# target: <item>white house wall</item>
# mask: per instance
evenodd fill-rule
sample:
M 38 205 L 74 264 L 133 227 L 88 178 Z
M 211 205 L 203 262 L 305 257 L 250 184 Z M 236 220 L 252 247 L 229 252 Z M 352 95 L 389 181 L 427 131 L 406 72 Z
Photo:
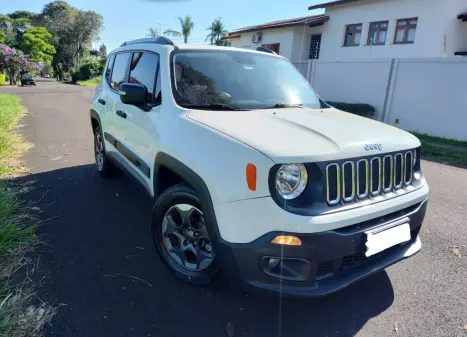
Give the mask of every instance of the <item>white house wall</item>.
M 375 119 L 381 120 L 386 92 L 390 75 L 391 63 L 391 59 L 369 59 L 365 60 L 349 60 L 336 62 L 320 60 L 314 61 L 311 84 L 320 96 L 326 101 L 330 101 L 348 103 L 366 103 L 372 105 L 376 110 L 376 114 Z
M 241 38 L 232 38 L 231 41 L 231 46 L 233 47 L 240 48 L 241 46 Z
M 417 131 L 435 136 L 451 138 L 467 141 L 467 83 L 461 74 L 467 74 L 467 58 L 461 57 L 456 58 L 416 59 L 404 59 L 396 60 L 394 66 L 393 80 L 389 94 L 387 113 L 385 120 L 388 124 L 394 125 L 410 131 Z
M 263 44 L 269 44 L 280 43 L 280 55 L 281 55 L 289 59 L 291 58 L 293 52 L 292 45 L 293 47 L 294 36 L 295 32 L 293 27 L 288 28 L 278 29 L 262 30 L 258 30 L 258 32 L 261 32 L 262 36 L 261 42 L 257 44 L 252 42 L 252 36 L 257 32 L 242 33 L 240 39 L 232 39 L 232 46 L 242 48 L 255 49 Z M 237 40 L 241 40 L 238 43 Z
M 311 41 L 311 35 L 317 34 L 321 33 L 322 26 L 310 28 L 304 25 L 281 29 L 259 30 L 257 31 L 262 33 L 262 39 L 260 43 L 256 44 L 251 42 L 252 36 L 257 32 L 243 33 L 240 38 L 236 38 L 232 39 L 232 47 L 242 48 L 255 49 L 263 44 L 269 44 L 280 43 L 280 54 L 288 59 L 292 62 L 297 62 L 301 60 L 307 60 L 309 56 L 310 45 Z
M 331 18 L 324 24 L 320 59 L 330 60 L 334 59 L 365 58 L 369 57 L 376 58 L 380 57 L 384 58 L 433 57 L 451 56 L 462 48 L 459 35 L 463 27 L 459 25 L 460 21 L 456 17 L 461 13 L 467 11 L 467 0 L 365 0 L 328 8 L 325 14 Z M 393 44 L 396 22 L 399 19 L 418 17 L 418 23 L 414 44 L 397 45 Z M 389 20 L 389 24 L 386 44 L 382 46 L 367 46 L 368 31 L 370 22 L 382 21 Z M 362 23 L 362 34 L 360 45 L 355 47 L 343 47 L 345 29 L 346 25 Z M 466 37 L 464 34 L 463 41 L 465 46 Z M 446 48 L 445 45 L 445 34 L 446 36 Z
M 321 34 L 322 28 L 324 26 L 320 26 L 316 27 L 295 27 L 294 52 L 292 55 L 292 62 L 297 62 L 301 60 L 308 60 L 309 56 L 311 40 L 311 36 L 317 34 Z

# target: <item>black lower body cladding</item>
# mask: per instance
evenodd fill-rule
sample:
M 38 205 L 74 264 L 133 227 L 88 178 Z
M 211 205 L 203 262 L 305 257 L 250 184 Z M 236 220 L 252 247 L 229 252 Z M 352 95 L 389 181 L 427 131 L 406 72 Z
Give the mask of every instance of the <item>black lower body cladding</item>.
M 418 235 L 426 212 L 427 200 L 394 213 L 355 225 L 331 231 L 308 234 L 285 233 L 301 238 L 302 246 L 282 246 L 271 244 L 271 240 L 276 236 L 284 233 L 278 232 L 269 233 L 248 244 L 231 244 L 224 242 L 218 242 L 216 254 L 218 258 L 218 262 L 228 278 L 242 284 L 271 293 L 283 295 L 313 297 L 326 295 L 344 288 L 351 284 L 383 269 L 418 252 L 421 245 Z M 409 218 L 411 237 L 410 241 L 399 244 L 370 257 L 365 257 L 365 248 L 366 236 L 365 231 L 396 220 L 402 218 Z

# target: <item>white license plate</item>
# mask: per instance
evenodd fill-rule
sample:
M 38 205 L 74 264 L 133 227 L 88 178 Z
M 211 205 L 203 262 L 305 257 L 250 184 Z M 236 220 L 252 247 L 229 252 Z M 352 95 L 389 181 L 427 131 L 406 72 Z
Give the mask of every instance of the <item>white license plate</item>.
M 367 237 L 366 246 L 366 257 L 374 255 L 389 248 L 401 243 L 409 241 L 411 238 L 410 227 L 408 218 L 406 218 L 394 223 L 379 227 L 365 232 Z

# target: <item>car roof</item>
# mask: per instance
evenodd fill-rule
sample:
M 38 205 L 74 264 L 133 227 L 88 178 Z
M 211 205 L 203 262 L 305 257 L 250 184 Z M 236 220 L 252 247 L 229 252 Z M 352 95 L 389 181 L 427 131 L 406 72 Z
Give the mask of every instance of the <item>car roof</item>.
M 267 53 L 263 51 L 259 51 L 250 49 L 225 46 L 219 46 L 204 44 L 186 44 L 172 45 L 166 44 L 152 43 L 145 41 L 141 41 L 141 43 L 135 43 L 135 41 L 130 44 L 124 45 L 112 51 L 111 54 L 122 51 L 128 51 L 138 49 L 142 49 L 158 51 L 166 50 L 170 51 L 175 50 L 194 50 L 205 51 L 209 50 L 228 51 L 236 51 L 250 53 L 254 53 L 267 54 L 272 56 L 283 57 L 273 53 Z

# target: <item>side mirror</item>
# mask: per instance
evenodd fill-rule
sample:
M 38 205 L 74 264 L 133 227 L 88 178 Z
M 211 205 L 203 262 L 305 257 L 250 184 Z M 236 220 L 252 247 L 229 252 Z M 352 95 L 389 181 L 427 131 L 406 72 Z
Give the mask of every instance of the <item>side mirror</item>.
M 121 102 L 125 104 L 135 105 L 139 106 L 147 103 L 147 89 L 145 85 L 139 84 L 122 83 L 119 89 L 119 93 Z

